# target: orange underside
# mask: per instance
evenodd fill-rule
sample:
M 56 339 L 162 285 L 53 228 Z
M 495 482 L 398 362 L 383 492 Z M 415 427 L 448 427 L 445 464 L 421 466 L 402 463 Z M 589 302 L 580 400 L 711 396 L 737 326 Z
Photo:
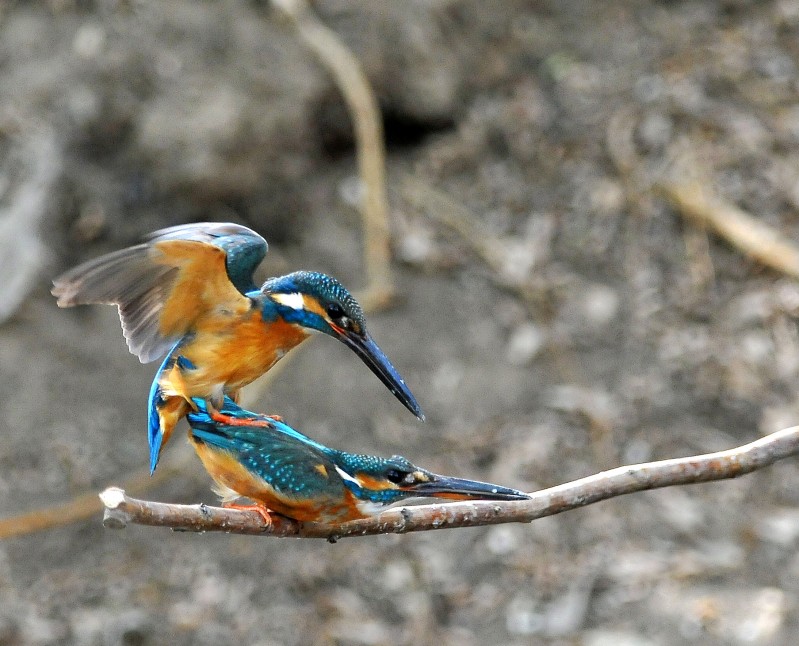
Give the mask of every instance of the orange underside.
M 192 444 L 208 472 L 217 483 L 245 497 L 262 504 L 267 508 L 284 516 L 303 522 L 314 522 L 335 523 L 364 518 L 366 517 L 358 510 L 351 492 L 345 489 L 343 500 L 337 501 L 321 498 L 308 501 L 293 500 L 279 494 L 267 483 L 250 472 L 228 452 L 210 448 L 207 444 L 194 440 Z
M 194 397 L 206 398 L 221 387 L 227 392 L 233 393 L 268 371 L 284 354 L 308 337 L 306 332 L 282 321 L 266 324 L 262 320 L 259 312 L 251 312 L 246 318 L 215 329 L 208 325 L 198 330 L 194 338 L 181 349 L 179 353 L 195 365 L 193 369 L 182 369 L 177 366 L 161 375 L 160 384 L 165 393 L 187 399 Z
M 158 405 L 164 446 L 168 440 L 177 422 L 189 412 L 191 406 L 189 402 L 192 397 L 207 399 L 218 396 L 222 390 L 236 400 L 239 389 L 255 380 L 271 368 L 284 354 L 308 337 L 306 332 L 282 321 L 265 324 L 257 310 L 236 321 L 228 321 L 224 326 L 219 322 L 209 321 L 198 329 L 193 339 L 182 348 L 180 354 L 191 362 L 195 369 L 182 369 L 176 365 L 161 376 L 159 383 L 164 394 L 164 402 Z
M 196 368 L 182 371 L 182 389 L 186 397 L 204 397 L 221 383 L 228 390 L 236 390 L 250 383 L 270 369 L 284 354 L 307 338 L 308 334 L 303 330 L 280 320 L 264 324 L 259 311 L 255 311 L 236 321 L 226 321 L 221 325 L 211 321 L 198 328 L 192 341 L 182 348 L 180 354 L 190 361 Z

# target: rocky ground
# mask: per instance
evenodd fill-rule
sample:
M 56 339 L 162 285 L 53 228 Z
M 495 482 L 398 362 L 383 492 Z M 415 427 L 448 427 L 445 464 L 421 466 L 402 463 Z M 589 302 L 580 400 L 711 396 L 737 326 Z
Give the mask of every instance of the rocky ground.
M 648 188 L 659 177 L 699 180 L 789 239 L 799 239 L 799 2 L 531 2 L 319 0 L 314 8 L 362 60 L 385 114 L 398 303 L 369 319 L 373 334 L 403 373 L 429 417 L 417 423 L 341 344 L 319 340 L 297 355 L 269 387 L 252 394 L 255 408 L 273 411 L 316 439 L 349 450 L 402 454 L 434 470 L 535 490 L 621 464 L 730 448 L 798 421 L 799 287 L 714 236 L 698 231 Z M 153 371 L 128 354 L 112 307 L 59 311 L 48 291 L 51 276 L 79 261 L 118 248 L 161 226 L 195 220 L 234 220 L 253 226 L 271 242 L 263 276 L 301 268 L 328 270 L 354 289 L 362 285 L 352 132 L 336 88 L 286 22 L 263 2 L 164 3 L 52 1 L 0 4 L 0 328 L 0 514 L 6 517 L 128 481 L 146 468 L 145 397 Z M 101 528 L 100 517 L 0 543 L 0 644 L 580 644 L 584 645 L 795 644 L 799 633 L 799 464 L 790 460 L 741 480 L 633 495 L 530 524 L 327 542 L 177 534 L 138 526 L 117 532 Z M 166 465 L 183 466 L 146 495 L 172 502 L 214 502 L 208 478 L 183 441 L 169 445 Z M 500 252 L 498 260 L 440 221 L 455 212 Z M 632 169 L 618 159 L 621 142 L 630 141 L 637 161 Z

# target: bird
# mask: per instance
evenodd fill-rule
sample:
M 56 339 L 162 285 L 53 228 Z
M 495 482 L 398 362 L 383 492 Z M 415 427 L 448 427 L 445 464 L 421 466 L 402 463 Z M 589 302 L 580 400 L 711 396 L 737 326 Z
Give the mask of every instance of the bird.
M 230 223 L 203 222 L 170 227 L 150 233 L 145 242 L 92 259 L 55 278 L 52 291 L 60 307 L 101 303 L 117 305 L 128 349 L 144 364 L 164 358 L 151 385 L 148 410 L 148 434 L 151 474 L 156 468 L 161 452 L 179 420 L 187 414 L 198 397 L 207 401 L 209 412 L 218 420 L 235 424 L 235 419 L 225 419 L 218 411 L 226 394 L 236 400 L 239 390 L 269 370 L 282 356 L 317 331 L 335 338 L 347 345 L 418 419 L 424 420 L 423 411 L 401 376 L 369 334 L 361 306 L 340 282 L 327 274 L 302 270 L 266 280 L 260 288 L 254 284 L 254 272 L 267 253 L 267 240 L 246 226 Z
M 272 512 L 302 522 L 334 524 L 370 517 L 390 505 L 409 499 L 429 497 L 456 500 L 468 499 L 513 501 L 529 499 L 529 495 L 517 490 L 482 482 L 439 475 L 412 464 L 407 458 L 395 455 L 389 458 L 350 453 L 330 448 L 309 438 L 274 417 L 251 412 L 240 407 L 230 397 L 225 397 L 222 412 L 237 421 L 235 425 L 218 421 L 209 414 L 204 399 L 195 399 L 194 409 L 188 413 L 189 440 L 216 485 L 215 489 L 224 506 L 257 511 L 269 526 Z M 255 505 L 236 504 L 238 498 L 249 498 Z

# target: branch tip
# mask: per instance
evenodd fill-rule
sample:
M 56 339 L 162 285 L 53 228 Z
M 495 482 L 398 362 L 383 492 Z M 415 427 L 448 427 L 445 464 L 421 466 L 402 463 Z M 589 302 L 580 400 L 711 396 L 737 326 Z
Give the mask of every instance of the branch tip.
M 114 510 L 120 507 L 124 503 L 126 496 L 125 492 L 122 488 L 111 486 L 99 494 L 102 504 L 109 510 Z

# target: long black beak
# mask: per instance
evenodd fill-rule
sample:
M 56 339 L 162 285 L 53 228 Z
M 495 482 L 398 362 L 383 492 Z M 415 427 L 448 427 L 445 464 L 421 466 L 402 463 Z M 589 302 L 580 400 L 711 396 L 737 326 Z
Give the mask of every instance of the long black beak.
M 382 351 L 372 339 L 368 333 L 361 335 L 351 332 L 337 329 L 339 339 L 355 352 L 381 381 L 395 396 L 404 405 L 419 419 L 424 421 L 425 417 L 417 401 L 399 374 Z
M 416 484 L 406 489 L 423 496 L 457 499 L 471 498 L 476 499 L 511 501 L 529 499 L 530 496 L 520 491 L 488 483 L 458 478 L 442 476 L 431 474 L 432 478 L 429 482 Z

